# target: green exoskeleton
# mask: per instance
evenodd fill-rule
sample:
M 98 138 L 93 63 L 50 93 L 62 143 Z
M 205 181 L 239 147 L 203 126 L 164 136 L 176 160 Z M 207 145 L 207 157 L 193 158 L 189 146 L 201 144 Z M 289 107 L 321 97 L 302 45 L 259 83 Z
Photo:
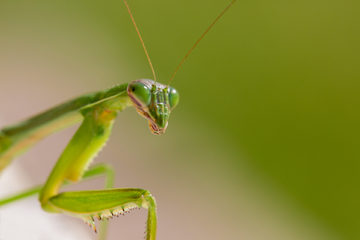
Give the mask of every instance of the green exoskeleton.
M 96 231 L 94 218 L 103 219 L 122 214 L 132 209 L 142 207 L 148 209 L 146 240 L 156 240 L 157 211 L 155 199 L 148 190 L 136 188 L 113 188 L 113 171 L 109 166 L 102 164 L 89 167 L 93 159 L 103 147 L 108 139 L 115 119 L 118 113 L 130 106 L 134 106 L 138 113 L 148 120 L 149 127 L 152 133 L 159 135 L 163 134 L 167 127 L 170 114 L 179 102 L 179 94 L 174 88 L 156 82 L 155 74 L 149 57 L 144 46 L 155 80 L 143 79 L 133 81 L 128 84 L 118 85 L 103 91 L 84 95 L 69 101 L 17 124 L 5 127 L 0 132 L 0 173 L 16 157 L 23 153 L 39 141 L 49 135 L 77 123 L 81 122 L 81 125 L 61 155 L 47 180 L 45 185 L 31 189 L 27 191 L 0 201 L 1 205 L 38 193 L 40 202 L 43 209 L 48 212 L 65 214 L 82 219 Z M 104 174 L 107 178 L 105 190 L 79 191 L 59 193 L 60 188 L 70 182 L 75 182 Z M 235 1 L 235 0 L 226 8 L 200 38 L 186 56 L 184 60 L 210 28 Z M 133 19 L 136 29 L 143 44 L 140 34 Z M 124 1 L 133 20 L 131 13 L 125 0 Z
M 20 154 L 37 142 L 48 135 L 78 122 L 82 121 L 81 125 L 62 154 L 40 193 L 39 199 L 43 209 L 49 212 L 64 213 L 83 219 L 95 228 L 93 217 L 101 219 L 120 214 L 134 208 L 144 207 L 149 209 L 148 227 L 147 239 L 154 239 L 156 231 L 156 203 L 149 191 L 141 189 L 115 189 L 75 192 L 58 193 L 65 180 L 75 182 L 80 181 L 85 172 L 88 177 L 98 174 L 99 169 L 95 166 L 87 172 L 88 167 L 93 159 L 102 148 L 108 139 L 118 111 L 122 111 L 127 107 L 133 105 L 141 115 L 148 119 L 151 131 L 155 134 L 163 134 L 166 128 L 170 113 L 178 102 L 179 96 L 176 90 L 150 80 L 143 79 L 134 81 L 129 84 L 124 84 L 113 87 L 108 90 L 82 96 L 67 102 L 17 125 L 10 126 L 1 130 L 0 144 L 0 170 L 4 169 L 12 159 Z

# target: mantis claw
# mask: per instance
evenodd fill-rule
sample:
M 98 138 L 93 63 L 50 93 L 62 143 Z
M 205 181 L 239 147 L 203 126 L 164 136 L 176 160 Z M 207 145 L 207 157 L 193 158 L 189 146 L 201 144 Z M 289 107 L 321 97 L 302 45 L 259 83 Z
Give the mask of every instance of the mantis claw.
M 95 233 L 97 233 L 97 232 L 94 220 L 92 216 L 87 216 L 89 217 L 84 217 L 83 220 L 85 223 L 86 224 L 87 224 L 91 227 L 92 227 Z

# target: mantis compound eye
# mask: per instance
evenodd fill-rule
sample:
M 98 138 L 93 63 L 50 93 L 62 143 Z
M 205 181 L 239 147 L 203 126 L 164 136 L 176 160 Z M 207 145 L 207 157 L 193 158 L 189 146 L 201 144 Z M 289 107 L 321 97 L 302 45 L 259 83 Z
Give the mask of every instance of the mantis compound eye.
M 171 110 L 175 108 L 179 101 L 179 94 L 175 88 L 169 87 L 169 102 Z
M 128 86 L 127 91 L 130 98 L 133 102 L 135 104 L 140 107 L 146 107 L 150 105 L 151 99 L 151 92 L 149 88 L 144 84 L 138 81 L 132 81 Z

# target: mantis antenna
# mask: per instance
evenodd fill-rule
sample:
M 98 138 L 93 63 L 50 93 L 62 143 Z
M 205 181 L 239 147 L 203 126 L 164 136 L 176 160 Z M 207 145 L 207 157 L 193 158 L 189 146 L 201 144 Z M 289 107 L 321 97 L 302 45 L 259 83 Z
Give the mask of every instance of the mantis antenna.
M 129 7 L 126 1 L 127 0 L 124 0 L 126 6 L 131 18 L 133 23 L 135 27 L 141 42 L 147 57 L 153 74 L 154 80 L 156 83 L 156 78 L 154 69 L 148 53 L 146 49 L 145 45 L 143 41 L 140 33 L 138 29 L 136 24 Z
M 206 30 L 193 46 L 183 59 L 176 69 L 169 81 L 168 86 L 168 88 L 170 84 L 176 73 L 185 60 L 197 45 L 207 33 L 213 26 L 222 16 L 235 2 L 237 0 L 233 0 L 220 14 Z
M 206 30 L 193 46 L 183 59 L 178 66 L 170 79 L 168 86 L 168 88 L 170 84 L 176 73 L 185 60 L 197 45 L 207 33 L 213 26 L 222 16 L 235 2 L 237 0 L 233 0 L 220 14 Z M 152 71 L 154 77 L 154 81 L 156 82 L 156 78 L 154 69 L 144 43 L 141 36 L 136 24 L 126 0 L 124 0 L 126 6 L 139 37 L 147 57 Z

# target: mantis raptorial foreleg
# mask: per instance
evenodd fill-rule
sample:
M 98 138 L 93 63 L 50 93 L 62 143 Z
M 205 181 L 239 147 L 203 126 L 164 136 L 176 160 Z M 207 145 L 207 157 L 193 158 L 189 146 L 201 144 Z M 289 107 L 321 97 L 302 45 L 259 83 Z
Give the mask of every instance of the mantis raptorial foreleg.
M 95 231 L 94 217 L 101 218 L 108 218 L 130 210 L 130 209 L 144 207 L 149 209 L 147 233 L 147 239 L 155 239 L 156 227 L 156 207 L 155 200 L 148 191 L 141 189 L 115 189 L 88 191 L 68 192 L 58 194 L 60 188 L 65 180 L 79 181 L 92 160 L 102 148 L 108 139 L 116 116 L 116 112 L 104 107 L 100 104 L 91 108 L 87 108 L 84 112 L 84 119 L 80 127 L 62 154 L 40 194 L 39 199 L 43 209 L 49 212 L 63 213 L 82 218 L 86 222 L 92 225 Z

